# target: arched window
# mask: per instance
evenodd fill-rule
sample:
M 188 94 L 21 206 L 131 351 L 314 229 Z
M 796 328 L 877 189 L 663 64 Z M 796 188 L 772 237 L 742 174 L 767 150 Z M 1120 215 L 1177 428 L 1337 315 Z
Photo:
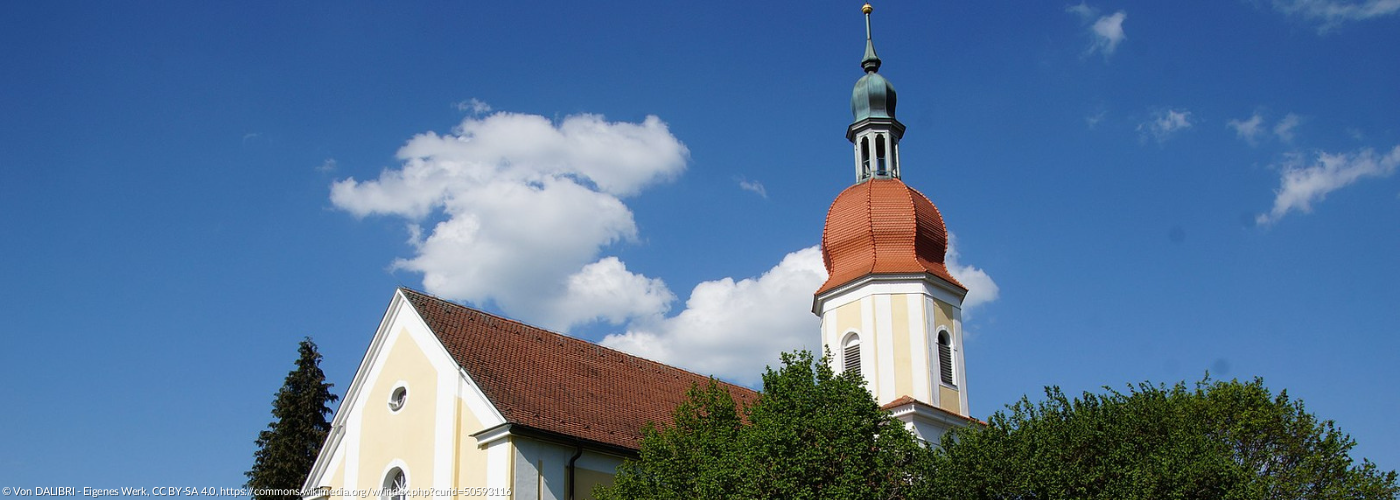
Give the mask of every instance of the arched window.
M 876 156 L 877 160 L 876 173 L 879 176 L 883 176 L 888 175 L 886 157 L 886 148 L 883 135 L 876 135 Z
M 862 179 L 870 177 L 870 151 L 868 138 L 861 138 L 860 150 L 862 173 Z
M 382 485 L 382 489 L 380 497 L 383 500 L 404 500 L 407 498 L 408 486 L 406 475 L 400 467 L 394 467 L 387 473 Z
M 889 164 L 890 164 L 890 175 L 897 177 L 900 175 L 899 168 L 899 149 L 897 144 L 892 144 Z
M 857 376 L 861 376 L 861 357 L 859 336 L 853 333 L 848 335 L 843 345 L 843 371 L 853 372 Z
M 950 337 L 946 330 L 943 330 L 938 333 L 937 344 L 940 372 L 940 378 L 943 383 L 950 385 L 954 385 L 953 372 L 953 364 Z

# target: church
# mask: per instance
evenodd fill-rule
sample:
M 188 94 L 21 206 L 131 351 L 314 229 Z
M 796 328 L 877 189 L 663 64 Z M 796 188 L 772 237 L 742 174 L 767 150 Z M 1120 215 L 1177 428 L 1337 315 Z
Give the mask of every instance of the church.
M 386 491 L 407 490 L 410 496 L 588 500 L 595 485 L 610 484 L 617 465 L 637 452 L 645 423 L 666 423 L 692 384 L 706 384 L 708 377 L 507 319 L 405 288 L 397 289 L 332 422 L 332 429 L 304 486 L 308 499 L 367 494 L 387 498 L 404 498 Z M 859 373 L 878 403 L 924 441 L 936 442 L 947 430 L 976 421 L 969 416 L 962 348 L 961 305 L 968 291 L 946 269 L 947 231 L 938 209 L 928 198 L 901 180 L 899 146 L 906 127 L 896 118 L 896 91 L 879 72 L 881 64 L 870 37 L 870 5 L 864 5 L 867 37 L 860 76 L 850 97 L 853 120 L 845 134 L 853 146 L 853 184 L 837 195 L 827 214 L 820 248 L 829 278 L 815 291 L 812 311 L 822 319 L 819 334 L 835 371 Z M 760 397 L 749 388 L 722 384 L 741 403 Z

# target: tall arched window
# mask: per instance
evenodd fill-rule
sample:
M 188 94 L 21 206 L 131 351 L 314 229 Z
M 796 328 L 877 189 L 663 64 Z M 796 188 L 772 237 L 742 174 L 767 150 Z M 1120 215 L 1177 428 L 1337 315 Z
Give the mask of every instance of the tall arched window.
M 882 135 L 876 135 L 876 156 L 877 160 L 876 173 L 879 176 L 883 176 L 888 175 L 886 157 L 886 150 L 884 136 Z
M 860 144 L 860 151 L 862 171 L 862 179 L 870 177 L 870 150 L 868 138 L 862 138 Z
M 848 335 L 843 345 L 843 371 L 853 372 L 856 376 L 861 376 L 861 357 L 859 336 L 853 333 Z
M 949 333 L 945 330 L 938 332 L 937 344 L 940 372 L 940 378 L 943 383 L 950 385 L 954 385 L 953 372 L 953 364 L 950 338 Z

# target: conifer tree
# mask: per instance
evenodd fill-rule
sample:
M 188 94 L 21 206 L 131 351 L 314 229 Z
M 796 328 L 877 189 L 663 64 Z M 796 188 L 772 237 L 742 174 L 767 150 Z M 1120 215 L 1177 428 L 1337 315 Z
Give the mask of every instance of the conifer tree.
M 276 394 L 272 411 L 274 419 L 256 440 L 255 464 L 246 472 L 248 488 L 263 490 L 299 490 L 311 469 L 330 428 L 327 416 L 332 411 L 328 405 L 339 398 L 329 391 L 333 384 L 326 383 L 324 374 L 318 365 L 322 358 L 310 336 L 299 343 L 299 355 L 295 369 L 288 374 L 282 387 Z M 254 499 L 295 499 L 300 495 L 281 495 L 257 494 Z

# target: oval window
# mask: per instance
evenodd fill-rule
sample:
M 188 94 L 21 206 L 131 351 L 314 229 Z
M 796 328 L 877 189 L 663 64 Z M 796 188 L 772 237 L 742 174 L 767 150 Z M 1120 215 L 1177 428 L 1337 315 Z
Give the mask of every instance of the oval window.
M 400 410 L 405 405 L 407 397 L 407 388 L 403 386 L 399 386 L 393 390 L 389 399 L 388 404 L 391 411 L 396 412 Z

